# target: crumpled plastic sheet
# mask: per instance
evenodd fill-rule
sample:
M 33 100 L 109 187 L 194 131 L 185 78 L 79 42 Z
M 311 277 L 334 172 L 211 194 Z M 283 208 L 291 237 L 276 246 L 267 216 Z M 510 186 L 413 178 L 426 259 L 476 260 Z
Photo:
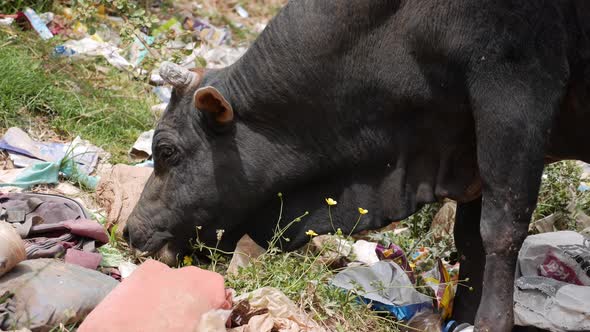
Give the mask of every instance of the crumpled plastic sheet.
M 0 18 L 0 26 L 7 26 L 11 25 L 14 21 L 14 18 L 10 17 L 5 17 L 7 18 Z
M 247 48 L 243 47 L 234 48 L 223 45 L 216 47 L 211 47 L 203 43 L 200 47 L 194 50 L 193 53 L 182 61 L 181 65 L 187 68 L 193 67 L 197 57 L 203 57 L 207 62 L 207 68 L 221 68 L 229 66 L 235 62 L 246 52 Z
M 396 316 L 399 320 L 407 320 L 413 317 L 413 315 L 422 310 L 428 309 L 432 309 L 432 302 L 431 298 L 417 291 L 414 287 L 404 270 L 398 265 L 390 261 L 381 261 L 369 266 L 358 266 L 350 267 L 340 272 L 331 280 L 331 284 L 337 287 L 353 291 L 361 297 L 359 299 L 366 303 L 372 303 L 372 307 L 378 310 L 385 310 L 390 312 Z
M 528 236 L 525 240 L 519 253 L 517 268 L 517 276 L 542 276 L 577 285 L 590 286 L 590 270 L 587 269 L 587 265 L 590 265 L 590 249 L 585 246 L 584 241 L 584 236 L 576 232 L 570 231 L 561 231 Z
M 279 290 L 271 287 L 264 287 L 248 293 L 244 294 L 235 298 L 234 302 L 238 302 L 245 299 L 249 301 L 251 308 L 256 309 L 260 309 L 267 308 L 269 312 L 265 315 L 256 316 L 252 317 L 248 325 L 230 330 L 236 332 L 255 332 L 253 331 L 261 332 L 272 331 L 264 328 L 269 326 L 269 320 L 273 322 L 273 326 L 277 327 L 278 331 L 285 332 L 306 331 L 315 332 L 326 331 L 322 328 L 307 315 L 300 310 L 300 308 L 283 293 Z
M 435 265 L 432 270 L 424 272 L 422 276 L 426 285 L 428 285 L 433 291 L 436 297 L 436 298 L 442 319 L 446 319 L 450 317 L 452 313 L 455 290 L 449 272 L 442 259 L 438 258 Z
M 154 129 L 144 132 L 139 136 L 129 152 L 129 156 L 136 161 L 140 161 L 148 159 L 152 154 L 152 142 L 154 134 Z
M 55 184 L 59 182 L 59 164 L 51 162 L 43 162 L 41 163 L 37 163 L 26 168 L 20 172 L 14 172 L 15 177 L 11 179 L 7 179 L 8 181 L 0 184 L 0 187 L 7 186 L 12 186 L 24 188 L 29 188 L 34 185 L 41 184 Z
M 0 141 L 0 149 L 7 150 L 16 167 L 27 167 L 44 161 L 58 163 L 65 158 L 70 158 L 75 161 L 79 170 L 87 174 L 91 174 L 96 167 L 98 163 L 99 154 L 104 153 L 103 150 L 78 137 L 77 137 L 70 143 L 44 142 L 38 142 L 31 139 L 26 132 L 17 127 L 10 127 Z
M 79 40 L 70 40 L 62 45 L 66 48 L 74 51 L 73 57 L 80 56 L 103 56 L 110 64 L 119 69 L 128 69 L 134 66 L 120 54 L 121 50 L 115 46 L 108 43 L 99 41 L 90 37 L 86 37 Z
M 42 184 L 55 184 L 59 183 L 59 175 L 60 173 L 71 180 L 79 183 L 88 188 L 93 189 L 97 186 L 99 180 L 99 176 L 90 176 L 85 173 L 78 171 L 78 165 L 71 160 L 65 162 L 40 162 L 18 171 L 8 170 L 10 171 L 0 171 L 0 187 L 11 186 L 27 189 L 35 185 Z
M 380 261 L 378 256 L 376 252 L 377 247 L 377 243 L 367 241 L 363 240 L 358 240 L 353 244 L 352 249 L 352 253 L 354 257 L 356 262 L 361 262 L 368 265 L 372 265 Z
M 516 280 L 514 297 L 515 303 L 514 312 L 516 325 L 530 325 L 553 331 L 590 331 L 590 287 L 574 285 L 544 277 L 534 276 L 526 276 Z
M 260 315 L 256 315 L 250 318 L 247 324 L 234 328 L 226 329 L 225 325 L 231 313 L 231 310 L 214 310 L 203 315 L 198 331 L 207 332 L 269 332 L 273 331 L 284 332 L 297 332 L 301 331 L 312 332 L 325 332 L 326 330 L 320 326 L 302 311 L 283 293 L 279 290 L 271 287 L 264 287 L 235 298 L 234 302 L 248 301 L 252 310 L 267 309 L 268 312 Z
M 402 267 L 409 277 L 411 282 L 415 285 L 415 279 L 413 271 L 405 254 L 401 247 L 393 243 L 386 247 L 380 244 L 377 245 L 375 250 L 377 255 L 380 260 L 391 260 Z
M 244 268 L 250 264 L 251 260 L 255 259 L 264 253 L 266 250 L 257 244 L 246 234 L 238 241 L 237 245 L 227 270 L 226 274 L 238 273 L 239 268 Z
M 514 297 L 515 303 L 515 321 L 517 325 L 530 325 L 554 331 L 590 331 L 590 269 L 590 248 L 586 246 L 583 235 L 572 231 L 560 231 L 533 235 L 526 238 L 519 253 L 517 268 Z

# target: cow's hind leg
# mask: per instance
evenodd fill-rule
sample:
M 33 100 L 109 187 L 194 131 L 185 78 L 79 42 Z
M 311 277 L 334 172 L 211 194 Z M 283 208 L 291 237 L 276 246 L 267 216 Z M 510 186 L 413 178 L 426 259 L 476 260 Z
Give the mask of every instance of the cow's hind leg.
M 465 203 L 458 203 L 454 231 L 455 244 L 459 255 L 460 268 L 459 277 L 463 281 L 458 287 L 453 306 L 453 319 L 460 323 L 474 323 L 477 310 L 480 302 L 482 289 L 483 275 L 485 264 L 485 254 L 480 233 L 481 201 L 481 197 L 471 202 Z
M 479 82 L 475 82 L 472 94 L 476 129 L 478 162 L 483 186 L 482 194 L 483 198 L 480 228 L 486 259 L 483 281 L 483 291 L 475 322 L 476 331 L 511 332 L 514 323 L 513 312 L 513 286 L 517 255 L 526 236 L 531 216 L 536 204 L 544 163 L 544 155 L 545 143 L 550 131 L 552 120 L 561 100 L 562 87 L 548 75 L 520 72 L 516 68 L 501 75 L 482 75 Z

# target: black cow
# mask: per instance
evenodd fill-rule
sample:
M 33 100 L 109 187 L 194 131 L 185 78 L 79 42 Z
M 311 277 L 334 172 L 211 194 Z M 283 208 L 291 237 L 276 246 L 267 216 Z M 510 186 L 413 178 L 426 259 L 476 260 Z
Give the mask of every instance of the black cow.
M 331 197 L 339 202 L 332 210 L 335 227 L 350 232 L 360 207 L 370 210 L 356 230 L 376 229 L 408 216 L 427 203 L 449 198 L 459 201 L 455 237 L 461 256 L 461 278 L 470 278 L 474 293 L 459 287 L 455 307 L 455 319 L 475 323 L 478 331 L 509 331 L 513 324 L 513 281 L 516 258 L 535 206 L 544 162 L 565 159 L 579 159 L 590 162 L 589 57 L 590 12 L 584 0 L 531 1 L 527 0 L 331 0 L 298 0 L 284 7 L 241 59 L 225 69 L 189 72 L 171 64 L 163 65 L 162 76 L 175 87 L 169 105 L 156 130 L 153 145 L 155 169 L 124 232 L 133 247 L 170 261 L 185 250 L 199 225 L 199 240 L 215 246 L 217 229 L 226 230 L 218 247 L 230 251 L 245 232 L 261 245 L 266 245 L 274 229 L 279 210 L 278 191 L 285 197 L 282 221 L 289 221 L 306 211 L 310 213 L 288 231 L 285 249 L 295 249 L 307 241 L 304 231 L 311 228 L 318 233 L 333 232 L 324 198 Z

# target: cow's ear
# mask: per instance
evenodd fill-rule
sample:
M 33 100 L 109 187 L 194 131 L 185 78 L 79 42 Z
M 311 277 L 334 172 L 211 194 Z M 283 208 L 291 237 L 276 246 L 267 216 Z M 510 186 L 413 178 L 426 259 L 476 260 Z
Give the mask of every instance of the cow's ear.
M 211 86 L 207 86 L 197 90 L 194 97 L 194 103 L 196 108 L 201 111 L 211 114 L 218 124 L 228 124 L 233 120 L 234 116 L 233 108 L 221 93 L 215 88 Z

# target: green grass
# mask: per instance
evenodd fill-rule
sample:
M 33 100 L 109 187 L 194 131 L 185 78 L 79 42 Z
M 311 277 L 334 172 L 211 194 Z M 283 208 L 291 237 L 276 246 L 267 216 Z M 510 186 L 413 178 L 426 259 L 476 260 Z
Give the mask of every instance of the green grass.
M 555 227 L 559 230 L 581 230 L 578 224 L 576 226 L 576 213 L 583 212 L 590 215 L 590 191 L 582 192 L 577 189 L 580 184 L 582 171 L 575 161 L 561 161 L 545 167 L 543 178 L 539 194 L 538 203 L 533 215 L 533 220 L 538 220 L 553 214 L 558 214 L 560 217 Z
M 334 243 L 324 242 L 321 248 L 314 248 L 307 246 L 297 251 L 284 253 L 279 247 L 278 242 L 289 240 L 284 236 L 286 231 L 295 223 L 299 222 L 307 216 L 307 211 L 284 226 L 279 226 L 282 219 L 283 203 L 283 195 L 278 193 L 281 207 L 276 228 L 273 237 L 269 242 L 269 247 L 266 252 L 251 261 L 249 265 L 238 269 L 238 273 L 225 275 L 226 285 L 241 294 L 253 291 L 265 287 L 272 287 L 281 291 L 310 316 L 313 320 L 330 331 L 399 331 L 400 324 L 388 313 L 380 312 L 372 310 L 370 305 L 360 304 L 355 293 L 338 288 L 330 285 L 330 281 L 341 269 L 332 268 L 326 258 L 327 254 L 339 251 Z M 208 253 L 211 262 L 200 267 L 214 271 L 224 270 L 228 263 L 227 257 L 215 247 L 209 247 L 200 242 L 197 228 L 196 238 L 193 247 L 195 252 Z M 335 236 L 348 241 L 353 239 L 338 232 Z M 185 258 L 181 265 L 191 265 L 194 260 Z M 218 244 L 223 235 L 223 231 L 218 231 Z
M 79 135 L 113 154 L 113 162 L 127 162 L 126 153 L 140 133 L 153 127 L 156 120 L 149 107 L 157 102 L 151 93 L 149 85 L 134 78 L 131 74 L 122 72 L 112 67 L 101 58 L 93 58 L 88 60 L 51 57 L 53 47 L 63 41 L 54 38 L 48 42 L 41 41 L 33 32 L 24 33 L 4 30 L 0 30 L 0 128 L 18 126 L 26 129 L 32 126 L 47 126 L 67 140 Z
M 267 253 L 257 259 L 246 268 L 240 269 L 239 274 L 226 276 L 226 285 L 236 290 L 241 294 L 265 287 L 273 287 L 280 290 L 311 316 L 316 322 L 332 331 L 398 331 L 399 324 L 391 316 L 371 310 L 367 305 L 362 305 L 357 302 L 354 295 L 328 284 L 336 272 L 317 260 L 317 254 L 292 252 L 291 253 L 277 254 Z
M 54 0 L 2 0 L 0 3 L 0 13 L 5 14 L 13 14 L 27 7 L 29 7 L 33 9 L 39 13 L 45 12 L 51 10 Z

